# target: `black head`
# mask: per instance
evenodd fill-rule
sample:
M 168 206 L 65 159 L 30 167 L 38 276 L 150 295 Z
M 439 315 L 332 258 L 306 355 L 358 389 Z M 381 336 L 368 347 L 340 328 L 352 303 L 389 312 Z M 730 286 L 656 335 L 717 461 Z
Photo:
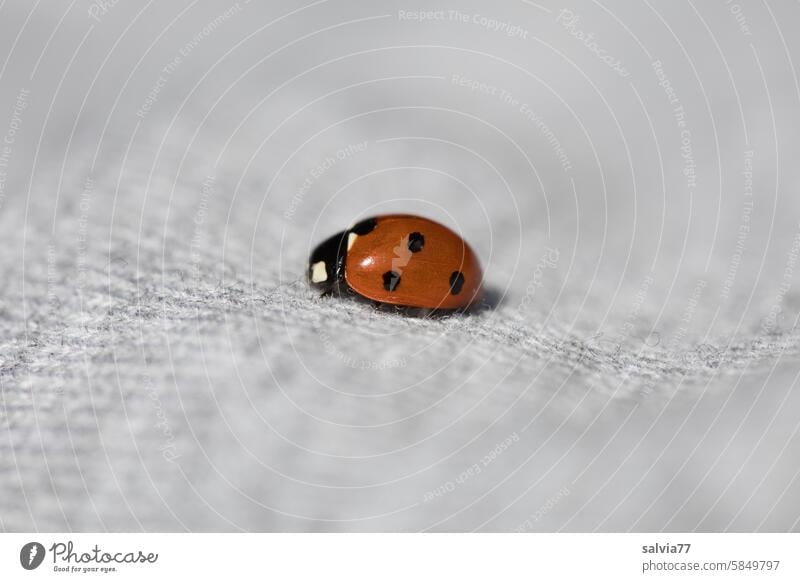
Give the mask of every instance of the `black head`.
M 349 289 L 344 280 L 347 251 L 350 233 L 360 236 L 367 234 L 377 227 L 377 218 L 368 218 L 357 223 L 347 230 L 336 234 L 323 242 L 315 248 L 310 257 L 308 269 L 308 279 L 313 287 L 325 293 L 331 292 L 338 293 Z
M 347 248 L 347 237 L 350 231 L 342 231 L 324 241 L 316 247 L 310 256 L 308 268 L 308 279 L 313 288 L 326 292 L 333 290 L 344 278 L 344 272 Z

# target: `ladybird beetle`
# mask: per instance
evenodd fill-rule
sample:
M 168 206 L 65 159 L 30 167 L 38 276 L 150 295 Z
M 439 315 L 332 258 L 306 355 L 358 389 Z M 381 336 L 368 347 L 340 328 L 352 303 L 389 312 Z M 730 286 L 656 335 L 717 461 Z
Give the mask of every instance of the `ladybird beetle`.
M 308 278 L 313 288 L 338 295 L 353 294 L 381 304 L 436 310 L 454 310 L 465 309 L 477 302 L 482 293 L 482 271 L 476 255 L 464 240 L 449 228 L 432 220 L 414 215 L 393 214 L 379 216 L 360 221 L 352 227 L 329 238 L 317 246 L 310 256 Z

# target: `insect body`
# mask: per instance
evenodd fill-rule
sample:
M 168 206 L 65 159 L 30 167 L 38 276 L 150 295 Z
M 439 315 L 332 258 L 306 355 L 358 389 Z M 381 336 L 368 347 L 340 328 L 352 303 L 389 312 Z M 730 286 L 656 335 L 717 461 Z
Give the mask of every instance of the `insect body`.
M 319 290 L 336 294 L 354 293 L 370 300 L 386 304 L 440 310 L 464 309 L 475 303 L 482 294 L 482 271 L 476 255 L 463 239 L 450 229 L 434 221 L 419 216 L 395 214 L 379 216 L 362 221 L 322 242 L 311 254 L 308 275 L 311 285 Z

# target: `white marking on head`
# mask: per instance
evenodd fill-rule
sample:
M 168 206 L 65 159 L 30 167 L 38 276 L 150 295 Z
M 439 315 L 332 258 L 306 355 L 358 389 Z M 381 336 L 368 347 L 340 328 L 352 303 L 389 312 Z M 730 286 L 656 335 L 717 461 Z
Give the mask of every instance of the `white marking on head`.
M 352 247 L 358 237 L 358 235 L 352 232 L 348 235 L 347 251 L 348 250 L 349 251 Z
M 311 281 L 314 283 L 320 283 L 326 281 L 328 277 L 327 272 L 326 265 L 324 261 L 320 261 L 313 264 L 312 267 Z

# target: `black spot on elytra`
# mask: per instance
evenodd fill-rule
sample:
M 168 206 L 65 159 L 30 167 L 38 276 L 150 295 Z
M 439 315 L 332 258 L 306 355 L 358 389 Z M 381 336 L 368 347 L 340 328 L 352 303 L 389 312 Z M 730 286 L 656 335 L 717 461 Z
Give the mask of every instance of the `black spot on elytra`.
M 409 236 L 408 248 L 412 253 L 416 253 L 422 250 L 424 246 L 425 242 L 425 238 L 421 233 L 417 232 L 412 232 Z
M 357 235 L 361 236 L 369 233 L 375 229 L 377 225 L 377 219 L 371 218 L 362 221 L 353 226 L 354 227 L 350 230 Z
M 383 274 L 383 285 L 385 290 L 389 291 L 393 291 L 397 288 L 400 283 L 400 274 L 394 271 L 388 271 Z
M 465 281 L 464 275 L 459 271 L 454 271 L 451 275 L 449 280 L 451 289 L 451 294 L 458 295 L 461 291 Z

